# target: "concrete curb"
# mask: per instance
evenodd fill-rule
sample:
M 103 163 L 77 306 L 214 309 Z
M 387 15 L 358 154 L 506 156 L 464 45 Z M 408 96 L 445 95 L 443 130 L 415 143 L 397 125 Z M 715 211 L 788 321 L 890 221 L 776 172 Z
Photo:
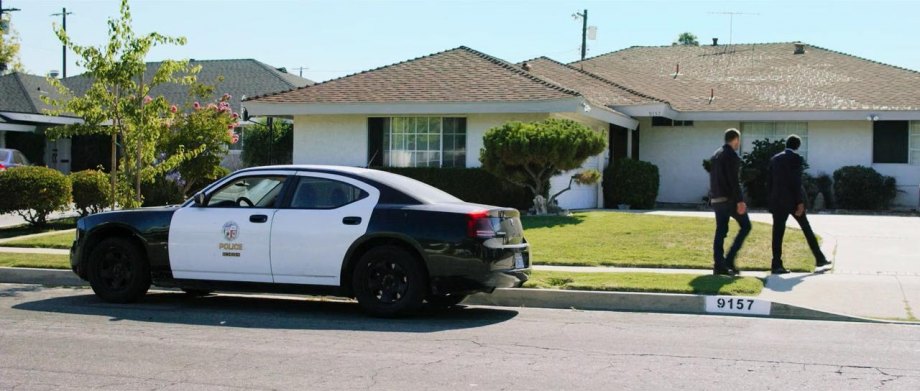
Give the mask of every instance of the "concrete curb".
M 878 320 L 828 312 L 755 298 L 756 300 L 769 302 L 771 309 L 767 316 L 718 313 L 706 312 L 706 295 L 647 293 L 537 289 L 508 288 L 497 290 L 491 294 L 475 294 L 465 300 L 463 304 L 515 307 L 617 311 L 712 315 L 720 315 L 834 321 L 913 324 L 908 322 Z
M 724 315 L 834 321 L 916 324 L 917 323 L 879 320 L 833 313 L 755 298 L 757 300 L 769 302 L 771 307 L 770 315 L 766 316 L 716 313 L 706 312 L 706 295 L 618 292 L 509 288 L 496 290 L 491 294 L 475 294 L 466 299 L 462 304 L 513 307 L 518 307 L 639 312 L 714 315 Z M 81 279 L 70 270 L 0 267 L 0 283 L 10 283 L 76 287 L 88 286 L 88 282 Z
M 0 267 L 0 283 L 38 284 L 38 285 L 61 286 L 87 286 L 89 283 L 81 279 L 71 270 L 61 269 L 18 268 L 10 267 Z

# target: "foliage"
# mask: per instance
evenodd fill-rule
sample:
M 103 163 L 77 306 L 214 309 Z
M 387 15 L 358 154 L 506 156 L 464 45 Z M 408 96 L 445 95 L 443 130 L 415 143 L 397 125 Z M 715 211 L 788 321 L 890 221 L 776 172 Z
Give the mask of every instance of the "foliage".
M 111 192 L 109 186 L 107 175 L 101 171 L 95 170 L 85 170 L 71 173 L 70 178 L 72 185 L 72 189 L 73 201 L 80 216 L 85 216 L 99 212 L 103 210 L 105 206 L 110 204 Z
M 155 32 L 140 36 L 136 35 L 131 27 L 132 19 L 127 0 L 122 0 L 119 17 L 109 19 L 109 42 L 98 47 L 77 45 L 61 27 L 56 30 L 57 37 L 67 48 L 78 56 L 78 64 L 86 69 L 85 75 L 93 81 L 83 96 L 77 96 L 58 79 L 48 79 L 60 92 L 63 98 L 56 100 L 44 95 L 43 100 L 54 107 L 53 114 L 70 113 L 83 119 L 85 123 L 60 126 L 49 130 L 48 135 L 52 138 L 94 134 L 110 135 L 112 151 L 119 149 L 120 153 L 112 153 L 110 187 L 115 195 L 112 206 L 117 202 L 126 207 L 139 206 L 142 198 L 138 190 L 142 181 L 151 181 L 155 176 L 173 169 L 180 163 L 197 155 L 202 150 L 180 150 L 169 156 L 156 156 L 158 142 L 167 131 L 178 111 L 162 96 L 150 97 L 151 89 L 163 83 L 193 84 L 200 67 L 190 67 L 187 61 L 164 60 L 149 80 L 145 80 L 146 56 L 154 46 L 169 44 L 184 45 L 185 38 L 168 37 Z M 117 186 L 118 178 L 134 186 Z M 117 155 L 121 157 L 119 162 L 115 161 Z
M 179 204 L 185 201 L 182 189 L 177 182 L 162 175 L 157 177 L 151 182 L 146 182 L 142 184 L 142 190 L 144 197 L 142 207 L 156 206 L 171 205 Z
M 68 207 L 71 201 L 71 184 L 69 178 L 60 172 L 51 168 L 36 166 L 23 166 L 9 169 L 0 174 L 0 195 L 0 214 L 15 213 L 19 215 L 32 225 L 45 225 L 49 214 L 55 211 L 63 211 Z
M 271 133 L 269 128 L 263 120 L 247 126 L 243 129 L 243 149 L 241 153 L 243 164 L 248 167 L 275 164 L 292 164 L 293 138 L 293 127 L 292 123 L 275 119 L 273 125 L 274 129 Z M 274 137 L 270 136 L 272 132 Z
M 510 184 L 480 168 L 444 168 L 428 167 L 406 168 L 381 167 L 376 169 L 382 170 L 409 177 L 426 183 L 442 190 L 468 202 L 517 208 L 526 210 L 532 205 L 532 197 L 526 189 Z
M 835 202 L 833 192 L 833 180 L 827 173 L 823 173 L 815 178 L 815 184 L 817 187 L 819 193 L 824 195 L 825 205 L 827 208 L 831 208 L 835 207 Z
M 181 178 L 180 185 L 183 194 L 188 196 L 191 190 L 200 188 L 227 174 L 226 170 L 220 166 L 221 161 L 226 154 L 233 137 L 233 128 L 237 126 L 238 114 L 233 112 L 229 105 L 230 95 L 226 94 L 216 103 L 212 103 L 203 108 L 197 101 L 193 104 L 189 112 L 179 116 L 172 125 L 172 130 L 166 134 L 161 142 L 160 153 L 167 157 L 178 154 L 185 150 L 200 150 L 197 155 L 179 163 L 177 170 Z
M 689 32 L 685 32 L 680 34 L 677 40 L 672 45 L 695 46 L 699 46 L 698 37 L 694 34 Z
M 7 31 L 2 28 L 3 24 L 0 24 L 0 74 L 5 74 L 11 72 L 20 71 L 24 70 L 19 59 L 20 42 L 17 34 L 13 30 Z M 2 13 L 0 13 L 0 17 L 2 17 Z
M 802 182 L 806 197 L 806 208 L 810 209 L 814 207 L 814 202 L 820 192 L 819 186 L 818 185 L 817 178 L 807 173 L 803 174 Z
M 611 164 L 605 169 L 603 182 L 605 205 L 609 208 L 621 204 L 626 204 L 635 209 L 651 209 L 655 207 L 658 194 L 660 178 L 658 167 L 652 163 L 630 159 L 622 159 Z
M 524 122 L 512 121 L 488 130 L 484 136 L 484 146 L 480 152 L 480 161 L 485 170 L 516 185 L 529 189 L 534 197 L 538 195 L 546 196 L 549 191 L 549 179 L 566 171 L 579 169 L 588 158 L 603 152 L 606 147 L 606 138 L 604 134 L 594 131 L 586 126 L 572 120 L 551 118 L 540 122 Z M 570 186 L 577 176 L 581 180 L 598 179 L 597 175 L 582 176 L 576 173 L 570 181 Z M 547 204 L 552 205 L 554 200 L 568 188 L 549 197 Z
M 742 159 L 741 176 L 741 180 L 746 192 L 747 202 L 753 207 L 765 207 L 768 202 L 767 184 L 769 177 L 769 164 L 772 157 L 785 150 L 785 143 L 783 139 L 777 140 L 764 139 L 753 141 L 753 150 L 749 153 L 745 154 Z M 805 162 L 803 170 L 809 168 Z
M 876 210 L 889 208 L 891 201 L 897 196 L 897 187 L 895 178 L 882 175 L 872 168 L 863 166 L 846 166 L 835 171 L 833 175 L 834 187 L 834 193 L 836 197 L 836 207 L 845 209 Z

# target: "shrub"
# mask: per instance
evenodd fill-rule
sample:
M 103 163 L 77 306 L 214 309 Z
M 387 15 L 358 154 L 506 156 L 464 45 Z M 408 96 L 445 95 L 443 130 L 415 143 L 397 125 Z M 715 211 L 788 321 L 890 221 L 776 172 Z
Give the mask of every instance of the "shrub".
M 411 168 L 377 167 L 376 169 L 382 170 L 409 177 L 431 185 L 468 202 L 516 208 L 526 210 L 532 205 L 532 197 L 528 189 L 512 185 L 498 178 L 481 168 L 431 168 L 427 167 Z
M 80 216 L 85 216 L 102 211 L 111 201 L 110 195 L 111 191 L 110 186 L 109 177 L 106 173 L 96 170 L 84 170 L 71 173 L 70 178 L 72 185 L 72 189 L 73 201 Z
M 815 182 L 818 188 L 819 193 L 824 195 L 825 203 L 826 208 L 833 208 L 835 204 L 833 193 L 833 181 L 831 177 L 825 173 L 823 173 L 815 178 Z
M 12 168 L 0 174 L 0 214 L 7 213 L 15 213 L 21 216 L 29 223 L 35 225 L 43 225 L 47 223 L 47 216 L 54 211 L 63 211 L 68 207 L 71 201 L 71 184 L 69 178 L 60 172 L 51 168 L 35 166 L 25 166 Z
M 164 176 L 157 176 L 153 182 L 142 184 L 142 193 L 144 196 L 142 206 L 158 206 L 178 204 L 184 202 L 185 198 L 181 186 L 174 181 Z
M 767 191 L 768 172 L 770 160 L 773 156 L 785 150 L 785 142 L 782 140 L 776 140 L 764 139 L 752 141 L 754 146 L 751 152 L 744 155 L 742 159 L 741 176 L 741 180 L 744 187 L 748 203 L 753 207 L 763 207 L 767 205 L 769 195 Z
M 275 119 L 274 123 L 273 140 L 272 143 L 268 126 L 262 122 L 246 126 L 243 130 L 243 148 L 241 154 L 241 159 L 246 167 L 274 164 L 291 164 L 293 147 L 293 124 Z
M 648 162 L 629 159 L 621 159 L 608 166 L 604 173 L 603 185 L 605 205 L 609 207 L 620 204 L 627 204 L 636 209 L 654 209 L 657 198 L 660 180 L 658 166 Z
M 883 176 L 872 168 L 861 166 L 846 166 L 835 171 L 833 175 L 835 200 L 837 208 L 870 210 L 887 209 L 897 194 L 896 180 L 892 177 Z

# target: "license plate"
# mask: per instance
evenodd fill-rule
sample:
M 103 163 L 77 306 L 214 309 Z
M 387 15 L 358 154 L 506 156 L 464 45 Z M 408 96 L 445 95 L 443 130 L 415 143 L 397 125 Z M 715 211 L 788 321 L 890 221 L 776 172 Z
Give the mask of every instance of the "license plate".
M 514 256 L 514 268 L 516 269 L 520 269 L 525 268 L 525 264 L 523 254 L 521 253 L 515 253 Z
M 771 302 L 752 298 L 728 296 L 706 296 L 706 312 L 711 313 L 725 313 L 734 314 L 757 315 L 769 315 L 771 310 Z

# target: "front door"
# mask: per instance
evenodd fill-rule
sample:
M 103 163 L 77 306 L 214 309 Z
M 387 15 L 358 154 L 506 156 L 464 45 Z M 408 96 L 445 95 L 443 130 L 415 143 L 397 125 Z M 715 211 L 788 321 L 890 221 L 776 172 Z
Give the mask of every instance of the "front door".
M 379 190 L 359 180 L 337 175 L 317 173 L 300 173 L 294 180 L 290 204 L 276 212 L 271 231 L 271 265 L 275 282 L 317 285 L 339 285 L 341 269 L 346 252 L 355 241 L 366 233 L 372 213 L 379 199 Z
M 277 173 L 247 173 L 228 180 L 215 191 L 207 195 L 206 205 L 188 205 L 175 212 L 171 222 L 168 242 L 170 263 L 174 278 L 185 279 L 261 282 L 272 282 L 270 255 L 270 237 L 273 220 L 284 185 L 288 180 L 287 174 Z

